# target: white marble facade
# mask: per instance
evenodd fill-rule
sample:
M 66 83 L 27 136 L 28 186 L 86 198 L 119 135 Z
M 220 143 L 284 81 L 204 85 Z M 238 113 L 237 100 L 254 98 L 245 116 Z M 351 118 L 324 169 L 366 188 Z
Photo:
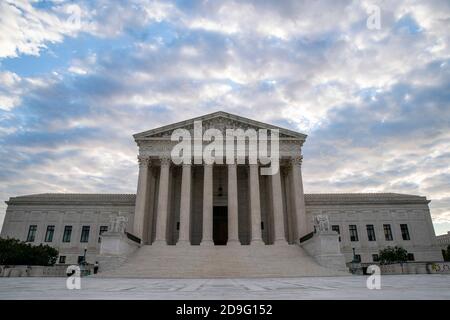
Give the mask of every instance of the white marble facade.
M 169 245 L 210 245 L 219 244 L 234 245 L 296 243 L 301 236 L 306 235 L 306 212 L 304 204 L 303 185 L 301 173 L 301 148 L 306 138 L 305 135 L 222 112 L 219 112 L 141 133 L 134 136 L 139 148 L 139 175 L 133 233 L 140 238 L 144 244 Z M 209 128 L 217 129 L 225 136 L 225 129 L 279 129 L 280 139 L 279 143 L 281 168 L 276 175 L 261 175 L 259 164 L 250 164 L 247 157 L 242 163 L 227 164 L 222 158 L 222 164 L 208 164 L 203 161 L 175 166 L 171 160 L 171 152 L 177 142 L 170 139 L 172 132 L 181 128 L 189 130 L 193 137 L 194 121 L 202 121 L 203 132 Z M 204 148 L 209 142 L 202 142 Z
M 440 235 L 436 237 L 437 243 L 440 247 L 441 249 L 446 250 L 450 245 L 450 231 L 448 231 L 447 234 Z
M 100 245 L 100 231 L 109 228 L 111 215 L 123 215 L 128 217 L 133 223 L 135 195 L 109 194 L 35 194 L 37 195 L 22 196 L 10 198 L 7 202 L 8 206 L 1 234 L 2 238 L 10 237 L 26 241 L 29 235 L 30 226 L 36 226 L 36 231 L 32 244 L 47 244 L 53 246 L 59 250 L 60 256 L 65 257 L 65 263 L 76 263 L 79 257 L 84 255 L 84 249 L 87 249 L 86 255 L 89 262 L 95 262 L 99 253 Z M 82 242 L 81 235 L 83 227 L 89 227 L 89 234 L 87 242 Z M 70 237 L 67 242 L 62 241 L 65 227 L 72 227 Z M 46 241 L 47 228 L 54 225 L 54 232 L 51 241 Z
M 129 218 L 127 231 L 140 238 L 143 245 L 171 246 L 220 245 L 236 246 L 255 245 L 297 244 L 301 237 L 313 231 L 313 217 L 322 214 L 328 215 L 332 228 L 339 228 L 341 240 L 340 245 L 347 261 L 351 261 L 353 257 L 353 247 L 363 262 L 372 262 L 379 249 L 389 245 L 401 245 L 411 252 L 415 261 L 441 261 L 442 256 L 436 241 L 428 205 L 428 200 L 424 197 L 394 194 L 304 194 L 301 170 L 302 158 L 301 148 L 306 138 L 303 134 L 280 128 L 280 147 L 281 169 L 277 175 L 267 176 L 259 174 L 259 165 L 247 163 L 234 165 L 216 165 L 194 164 L 174 165 L 169 158 L 171 149 L 176 142 L 170 141 L 170 133 L 177 128 L 192 129 L 193 119 L 141 133 L 134 136 L 139 148 L 139 173 L 137 195 L 89 194 L 48 194 L 14 197 L 7 201 L 8 207 L 1 236 L 28 240 L 31 226 L 36 226 L 33 244 L 46 243 L 57 247 L 64 263 L 75 263 L 87 248 L 87 260 L 94 263 L 99 253 L 99 233 L 108 226 L 111 215 L 124 215 Z M 195 119 L 202 120 L 205 128 L 212 127 L 222 131 L 226 128 L 259 128 L 272 129 L 276 127 L 222 112 L 218 112 Z M 63 242 L 63 233 L 67 225 L 73 227 L 69 242 Z M 48 226 L 54 226 L 54 233 L 51 242 L 45 242 Z M 81 242 L 83 227 L 89 227 L 87 242 Z M 350 237 L 350 228 L 356 228 L 357 239 Z M 386 238 L 385 225 L 389 225 L 391 235 Z
M 320 214 L 325 214 L 329 216 L 331 228 L 335 230 L 339 227 L 341 251 L 345 256 L 347 261 L 351 261 L 353 257 L 353 247 L 356 254 L 360 256 L 363 263 L 373 262 L 380 249 L 389 246 L 402 246 L 411 254 L 410 258 L 416 261 L 442 261 L 443 257 L 437 245 L 429 208 L 429 200 L 420 196 L 390 193 L 379 193 L 369 194 L 305 194 L 307 215 L 308 219 Z M 356 226 L 357 239 L 351 238 L 350 226 Z

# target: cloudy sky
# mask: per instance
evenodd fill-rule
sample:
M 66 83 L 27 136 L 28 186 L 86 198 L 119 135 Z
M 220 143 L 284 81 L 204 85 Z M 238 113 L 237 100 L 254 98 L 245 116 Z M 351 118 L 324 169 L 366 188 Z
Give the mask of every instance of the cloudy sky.
M 0 201 L 0 227 L 6 206 L 3 202 L 11 196 L 47 192 L 135 192 L 137 176 L 136 149 L 132 134 L 162 125 L 221 110 L 286 127 L 309 135 L 304 148 L 304 180 L 306 192 L 395 192 L 424 195 L 432 200 L 431 209 L 436 231 L 439 235 L 450 228 L 450 1 L 316 1 L 170 1 L 130 0 L 126 1 L 0 0 Z

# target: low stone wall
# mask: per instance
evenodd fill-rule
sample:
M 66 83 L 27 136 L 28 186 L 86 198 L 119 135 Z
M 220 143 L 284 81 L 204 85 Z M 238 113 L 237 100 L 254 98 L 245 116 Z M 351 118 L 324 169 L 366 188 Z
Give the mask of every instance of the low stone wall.
M 409 263 L 383 265 L 379 265 L 381 274 L 440 274 L 450 274 L 450 262 L 407 262 Z
M 70 265 L 41 266 L 25 266 L 21 265 L 15 266 L 8 266 L 0 265 L 0 277 L 67 277 L 67 269 Z M 93 274 L 93 265 L 88 265 L 84 268 L 87 274 Z
M 430 273 L 443 274 L 450 274 L 450 262 L 429 262 L 431 263 L 427 263 L 427 271 L 428 269 Z

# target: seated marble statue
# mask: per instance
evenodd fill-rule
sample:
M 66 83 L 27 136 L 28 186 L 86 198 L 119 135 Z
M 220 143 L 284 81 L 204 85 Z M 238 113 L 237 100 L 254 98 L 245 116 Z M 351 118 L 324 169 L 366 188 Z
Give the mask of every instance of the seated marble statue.
M 330 229 L 329 219 L 327 215 L 316 215 L 314 218 L 314 224 L 316 232 L 320 233 L 324 232 L 328 232 Z
M 113 215 L 115 216 L 110 216 L 110 225 L 109 229 L 111 233 L 112 232 L 125 233 L 126 225 L 128 221 L 128 218 L 124 216 L 120 215 Z

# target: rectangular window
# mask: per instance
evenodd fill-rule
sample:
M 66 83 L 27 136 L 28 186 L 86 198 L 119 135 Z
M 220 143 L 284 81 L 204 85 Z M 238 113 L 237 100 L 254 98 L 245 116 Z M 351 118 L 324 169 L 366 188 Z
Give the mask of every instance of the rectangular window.
M 264 223 L 265 222 L 261 221 L 261 230 L 264 230 Z
M 26 242 L 34 242 L 35 240 L 36 233 L 37 229 L 37 225 L 30 225 L 28 233 Z
M 77 263 L 79 264 L 83 262 L 84 260 L 84 256 L 78 256 Z
M 408 228 L 407 224 L 401 224 L 400 227 L 401 227 L 401 231 L 403 240 L 410 240 L 410 237 Z
M 62 241 L 67 243 L 71 241 L 72 226 L 65 226 L 63 235 L 63 239 Z
M 408 253 L 407 256 L 408 261 L 415 261 L 414 254 L 412 253 Z
M 99 235 L 98 241 L 100 244 L 101 240 L 101 237 L 100 237 L 103 233 L 108 231 L 108 226 L 100 226 Z
M 383 227 L 385 236 L 385 240 L 388 241 L 392 241 L 393 239 L 392 231 L 391 228 L 390 224 L 384 224 Z
M 88 242 L 89 238 L 90 226 L 83 226 L 82 229 L 81 235 L 80 242 L 84 243 Z
M 357 262 L 361 262 L 361 256 L 359 254 L 355 254 L 355 261 Z
M 180 229 L 180 222 L 177 222 L 176 226 L 176 230 L 179 231 Z
M 47 226 L 47 228 L 45 238 L 45 242 L 52 242 L 54 233 L 55 227 L 54 225 L 51 225 Z
M 332 231 L 334 231 L 338 233 L 340 235 L 340 229 L 339 225 L 332 225 Z M 341 237 L 339 236 L 339 241 L 341 241 Z
M 379 262 L 379 255 L 377 254 L 372 254 L 373 263 L 374 262 Z
M 354 242 L 358 241 L 358 239 L 357 226 L 355 225 L 349 225 L 350 237 L 350 241 Z
M 66 256 L 60 256 L 59 259 L 59 263 L 61 264 L 65 264 L 66 262 Z
M 374 227 L 373 225 L 366 225 L 368 238 L 368 241 L 376 241 L 376 239 Z

